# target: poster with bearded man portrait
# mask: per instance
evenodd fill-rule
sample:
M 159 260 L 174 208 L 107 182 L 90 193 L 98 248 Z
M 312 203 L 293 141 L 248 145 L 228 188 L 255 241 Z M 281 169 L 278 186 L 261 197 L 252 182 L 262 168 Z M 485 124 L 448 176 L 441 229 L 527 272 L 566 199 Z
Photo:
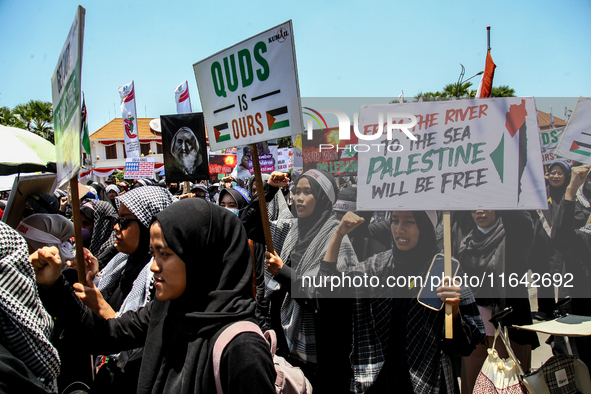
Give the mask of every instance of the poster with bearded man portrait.
M 209 179 L 207 148 L 206 143 L 204 118 L 202 113 L 188 113 L 190 114 L 168 115 L 160 116 L 161 122 L 163 150 L 166 182 L 176 182 L 202 180 Z

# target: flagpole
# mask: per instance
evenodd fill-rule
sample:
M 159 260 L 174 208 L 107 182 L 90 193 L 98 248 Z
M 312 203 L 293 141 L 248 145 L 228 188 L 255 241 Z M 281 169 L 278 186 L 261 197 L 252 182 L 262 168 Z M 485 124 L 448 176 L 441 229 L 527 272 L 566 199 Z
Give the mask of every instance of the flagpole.
M 487 26 L 487 50 L 489 51 L 491 50 L 490 43 L 490 33 L 491 27 L 489 26 Z

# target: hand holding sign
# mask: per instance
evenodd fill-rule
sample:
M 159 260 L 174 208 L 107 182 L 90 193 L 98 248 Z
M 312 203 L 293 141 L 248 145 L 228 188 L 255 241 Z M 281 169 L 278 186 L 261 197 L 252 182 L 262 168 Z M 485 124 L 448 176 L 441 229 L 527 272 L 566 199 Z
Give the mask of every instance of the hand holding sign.
M 359 216 L 352 212 L 347 212 L 342 219 L 336 231 L 339 235 L 343 236 L 349 234 L 356 228 L 360 225 L 365 222 L 365 219 Z
M 94 256 L 92 254 L 88 249 L 84 248 L 84 256 L 85 276 L 88 280 L 89 274 L 92 281 L 99 270 L 99 266 L 97 258 Z M 65 262 L 69 267 L 78 270 L 77 263 L 77 259 L 75 255 L 72 260 Z
M 584 184 L 590 169 L 591 165 L 586 165 L 584 166 L 580 166 L 572 168 L 571 176 L 571 180 L 569 185 L 567 188 L 565 195 L 565 199 L 569 201 L 574 201 L 576 198 L 576 193 L 579 188 Z
M 270 252 L 265 252 L 265 258 L 266 268 L 269 273 L 274 276 L 278 274 L 284 264 L 282 260 L 277 254 L 275 251 L 272 255 Z
M 76 296 L 91 310 L 96 314 L 106 319 L 116 318 L 116 313 L 112 308 L 104 299 L 101 293 L 95 285 L 93 281 L 94 276 L 91 272 L 87 272 L 87 282 L 89 286 L 85 286 L 80 283 L 76 283 L 72 286 Z
M 445 278 L 443 285 L 437 288 L 437 296 L 445 303 L 452 305 L 453 309 L 452 315 L 455 317 L 457 314 L 461 296 L 461 288 L 450 283 L 451 282 L 450 278 Z

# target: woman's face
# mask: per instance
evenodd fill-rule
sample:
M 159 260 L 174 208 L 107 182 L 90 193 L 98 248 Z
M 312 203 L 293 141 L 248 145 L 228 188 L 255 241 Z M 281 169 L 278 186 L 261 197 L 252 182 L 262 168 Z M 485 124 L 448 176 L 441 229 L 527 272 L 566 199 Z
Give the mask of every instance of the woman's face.
M 93 230 L 94 224 L 94 223 L 87 218 L 84 214 L 82 214 L 80 215 L 81 221 L 81 227 L 88 230 Z
M 313 212 L 316 204 L 316 201 L 311 189 L 309 181 L 306 177 L 302 177 L 298 183 L 296 187 L 294 199 L 296 206 L 298 217 L 302 218 L 310 216 Z
M 194 193 L 195 195 L 195 197 L 204 198 L 206 197 L 206 192 L 204 190 L 200 189 L 196 189 Z
M 419 229 L 417 225 L 412 211 L 393 211 L 391 218 L 391 229 L 395 244 L 399 250 L 404 251 L 412 250 L 417 245 L 419 238 Z
M 112 190 L 108 192 L 107 195 L 109 199 L 114 200 L 117 196 L 118 195 L 116 191 Z
M 176 299 L 182 295 L 186 288 L 186 269 L 185 264 L 178 255 L 175 254 L 168 246 L 165 239 L 159 222 L 154 222 L 150 228 L 150 250 L 153 254 L 154 258 L 153 262 L 150 268 L 154 275 L 154 283 L 156 294 L 156 298 L 160 301 L 164 301 Z
M 550 168 L 549 177 L 549 182 L 552 187 L 558 188 L 562 186 L 564 184 L 566 175 L 563 170 L 559 165 L 554 165 Z
M 241 160 L 241 164 L 245 169 L 249 169 L 249 165 L 250 157 L 247 155 L 243 155 L 243 156 Z
M 494 225 L 496 221 L 496 215 L 494 210 L 479 210 L 471 212 L 472 216 L 475 223 L 482 228 L 488 228 Z
M 139 244 L 140 232 L 139 223 L 137 222 L 137 218 L 124 204 L 120 204 L 118 213 L 120 218 L 129 219 L 133 221 L 129 221 L 123 226 L 118 223 L 115 224 L 114 228 L 116 235 L 115 247 L 120 253 L 133 254 L 137 249 Z
M 228 192 L 226 192 L 220 202 L 219 205 L 225 208 L 232 208 L 237 209 L 238 207 L 236 201 L 232 195 Z

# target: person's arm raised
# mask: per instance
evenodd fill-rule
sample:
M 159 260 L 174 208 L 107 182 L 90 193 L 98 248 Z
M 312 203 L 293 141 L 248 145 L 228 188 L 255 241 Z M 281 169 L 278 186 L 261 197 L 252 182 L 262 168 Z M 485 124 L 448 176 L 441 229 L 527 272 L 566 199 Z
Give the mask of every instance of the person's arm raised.
M 566 190 L 565 197 L 566 201 L 576 201 L 576 193 L 579 188 L 584 184 L 590 169 L 591 165 L 585 165 L 572 168 L 571 175 L 571 180 Z
M 47 289 L 53 286 L 61 276 L 62 262 L 59 254 L 59 250 L 55 247 L 45 247 L 36 251 L 30 255 L 29 260 L 33 267 L 35 274 L 37 284 L 43 288 Z
M 336 263 L 339 253 L 340 246 L 342 241 L 345 236 L 351 232 L 366 220 L 357 215 L 352 212 L 348 212 L 342 219 L 333 236 L 329 244 L 329 246 L 323 260 L 330 263 Z

